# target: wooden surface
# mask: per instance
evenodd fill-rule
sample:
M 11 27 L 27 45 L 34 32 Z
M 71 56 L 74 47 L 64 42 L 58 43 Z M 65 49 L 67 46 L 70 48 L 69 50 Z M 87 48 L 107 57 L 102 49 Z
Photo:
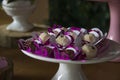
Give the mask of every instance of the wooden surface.
M 58 64 L 54 63 L 47 62 L 41 61 L 34 59 L 31 58 L 23 54 L 19 49 L 7 48 L 0 48 L 0 56 L 4 56 L 9 58 L 13 60 L 14 66 L 14 79 L 12 80 L 49 80 L 53 77 L 56 72 L 58 68 Z M 120 80 L 120 63 L 117 63 L 108 62 L 104 63 L 94 64 L 86 65 L 82 65 L 82 68 L 85 73 L 86 77 L 87 75 L 88 80 Z
M 22 32 L 10 31 L 6 30 L 6 26 L 7 28 L 8 24 L 2 24 L 4 25 L 0 25 L 0 42 L 1 42 L 0 46 L 5 47 L 13 47 L 13 48 L 17 47 L 17 43 L 19 39 L 26 39 L 31 37 L 32 32 L 42 32 L 46 31 L 47 26 L 45 25 L 39 25 L 35 24 L 35 26 L 31 31 L 27 32 Z M 44 26 L 46 27 L 43 27 Z

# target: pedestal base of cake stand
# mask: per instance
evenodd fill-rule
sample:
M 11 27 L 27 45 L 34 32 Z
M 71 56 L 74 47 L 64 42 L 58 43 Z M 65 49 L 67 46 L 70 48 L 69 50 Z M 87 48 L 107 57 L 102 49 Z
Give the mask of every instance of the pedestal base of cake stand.
M 54 80 L 87 80 L 81 68 L 81 65 L 80 64 L 76 64 L 64 63 L 59 63 L 59 68 L 57 72 L 53 78 L 51 79 Z

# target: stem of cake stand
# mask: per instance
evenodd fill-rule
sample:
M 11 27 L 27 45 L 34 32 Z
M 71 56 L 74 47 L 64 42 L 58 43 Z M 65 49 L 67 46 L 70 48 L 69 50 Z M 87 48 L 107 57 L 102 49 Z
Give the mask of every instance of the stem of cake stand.
M 79 64 L 65 63 L 59 63 L 59 68 L 56 74 L 55 75 L 52 79 L 53 80 L 87 80 L 81 68 L 81 65 Z
M 120 0 L 108 0 L 109 7 L 110 11 L 110 19 L 111 17 L 110 22 L 110 27 L 108 35 L 108 38 L 119 43 L 120 43 Z M 117 58 L 112 61 L 120 62 L 120 57 Z

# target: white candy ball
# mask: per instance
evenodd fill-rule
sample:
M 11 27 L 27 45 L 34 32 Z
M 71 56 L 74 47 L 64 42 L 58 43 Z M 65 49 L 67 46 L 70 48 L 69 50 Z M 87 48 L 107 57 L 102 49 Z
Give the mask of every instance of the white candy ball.
M 61 35 L 57 37 L 56 42 L 61 45 L 64 46 L 65 46 L 69 45 L 70 41 L 68 37 L 64 35 Z
M 88 44 L 86 44 L 82 46 L 82 50 L 85 55 L 86 53 L 86 57 L 87 59 L 94 58 L 96 56 L 97 52 L 97 48 L 95 46 Z
M 42 33 L 41 33 L 39 37 L 42 41 L 44 44 L 50 37 L 50 35 L 48 33 L 44 32 Z
M 89 43 L 93 43 L 96 42 L 96 36 L 95 38 L 94 34 L 85 34 L 83 38 L 83 40 L 89 42 Z

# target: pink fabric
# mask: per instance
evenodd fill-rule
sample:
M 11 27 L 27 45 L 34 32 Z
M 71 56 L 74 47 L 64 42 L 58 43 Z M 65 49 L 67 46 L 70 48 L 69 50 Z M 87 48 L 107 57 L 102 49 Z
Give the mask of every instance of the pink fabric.
M 110 9 L 110 14 L 111 18 L 110 23 L 110 27 L 109 31 L 108 38 L 117 42 L 120 43 L 120 0 L 114 0 L 110 2 L 108 2 Z
M 110 23 L 110 27 L 109 31 L 108 38 L 117 42 L 120 43 L 120 0 L 113 0 L 109 2 L 108 2 L 110 10 L 110 14 L 111 18 Z M 119 62 L 120 62 L 120 57 L 117 58 L 112 61 Z

